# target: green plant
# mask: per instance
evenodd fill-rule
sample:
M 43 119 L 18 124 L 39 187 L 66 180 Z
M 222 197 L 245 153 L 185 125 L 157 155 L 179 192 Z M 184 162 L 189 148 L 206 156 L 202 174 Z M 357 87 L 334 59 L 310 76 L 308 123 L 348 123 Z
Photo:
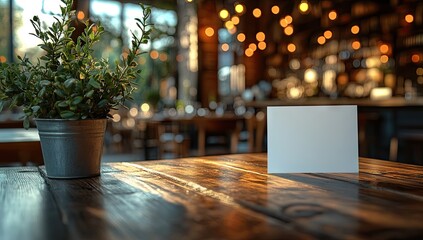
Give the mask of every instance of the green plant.
M 141 70 L 137 63 L 137 58 L 141 53 L 140 46 L 147 43 L 150 38 L 151 29 L 147 21 L 151 13 L 151 9 L 140 4 L 143 11 L 143 17 L 135 19 L 138 28 L 136 32 L 132 32 L 132 45 L 124 58 L 116 62 L 116 67 L 112 70 L 107 59 L 94 59 L 93 54 L 93 45 L 100 39 L 104 29 L 100 23 L 90 24 L 88 20 L 83 22 L 86 30 L 74 41 L 70 38 L 75 28 L 71 25 L 75 18 L 75 13 L 71 8 L 74 0 L 62 0 L 61 15 L 55 18 L 55 22 L 47 28 L 43 28 L 40 19 L 35 15 L 31 21 L 36 33 L 31 33 L 43 42 L 38 46 L 45 51 L 45 55 L 38 59 L 37 63 L 31 63 L 27 57 L 18 57 L 19 62 L 10 64 L 4 63 L 0 65 L 0 112 L 7 103 L 10 107 L 22 106 L 24 114 L 24 127 L 28 129 L 30 117 L 56 119 L 94 119 L 110 117 L 109 111 L 131 98 L 130 94 L 135 90 L 135 79 L 140 74 Z

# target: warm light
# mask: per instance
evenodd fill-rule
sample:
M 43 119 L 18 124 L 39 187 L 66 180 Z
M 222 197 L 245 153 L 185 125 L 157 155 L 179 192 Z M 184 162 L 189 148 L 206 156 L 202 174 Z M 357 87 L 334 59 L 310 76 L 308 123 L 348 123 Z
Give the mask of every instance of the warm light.
M 296 47 L 295 44 L 291 43 L 289 45 L 288 43 L 287 50 L 292 53 L 296 51 Z
M 289 63 L 289 65 L 290 69 L 294 70 L 298 70 L 301 66 L 300 61 L 297 59 L 292 59 Z
M 224 44 L 223 43 L 221 47 L 222 51 L 224 51 L 225 52 L 229 50 L 229 44 L 225 43 Z
M 292 16 L 288 15 L 284 17 L 286 18 L 285 19 L 288 24 L 291 24 L 293 20 Z
M 327 39 L 323 36 L 319 36 L 317 39 L 317 42 L 321 45 L 325 44 L 326 40 Z
M 414 16 L 411 14 L 407 14 L 405 17 L 405 21 L 408 23 L 412 23 L 414 20 Z
M 237 40 L 240 42 L 244 42 L 246 38 L 245 34 L 243 33 L 239 33 L 237 36 Z
M 261 17 L 261 13 L 262 14 L 260 9 L 256 8 L 253 10 L 253 16 L 257 18 Z
M 288 26 L 288 22 L 287 22 L 286 18 L 281 18 L 279 22 L 282 27 L 284 28 Z
M 372 89 L 370 95 L 370 99 L 375 100 L 377 100 L 388 99 L 392 97 L 392 89 L 388 87 L 379 87 Z
M 138 113 L 138 109 L 134 107 L 132 107 L 129 112 L 129 115 L 132 117 L 136 117 Z
M 335 10 L 331 10 L 333 11 L 329 12 L 328 16 L 330 20 L 335 20 L 337 18 L 337 14 Z
M 262 50 L 266 49 L 266 43 L 264 42 L 260 42 L 258 43 L 258 47 L 261 51 Z
M 275 7 L 274 5 L 271 9 L 271 12 L 276 15 L 277 14 L 279 13 L 280 9 L 279 7 L 275 5 Z
M 234 28 L 235 26 L 232 21 L 228 21 L 226 22 L 225 23 L 225 27 L 229 30 Z
M 194 0 L 186 0 L 186 2 L 190 3 Z
M 325 31 L 323 35 L 326 39 L 330 39 L 332 36 L 332 32 L 330 30 L 326 30 L 328 31 Z
M 299 10 L 303 13 L 307 12 L 309 9 L 309 5 L 307 1 L 301 1 L 301 3 L 299 5 Z
M 304 78 L 305 82 L 310 83 L 312 83 L 317 82 L 318 78 L 318 75 L 316 70 L 312 69 L 307 69 L 304 73 Z
M 236 33 L 237 32 L 237 28 L 234 26 L 233 28 L 229 29 L 228 28 L 228 32 L 232 35 Z
M 150 109 L 150 107 L 148 103 L 143 103 L 141 106 L 141 111 L 145 113 L 149 111 Z
M 77 14 L 77 19 L 79 20 L 83 20 L 85 17 L 85 13 L 82 11 L 78 11 Z
M 166 53 L 160 53 L 159 55 L 159 59 L 164 62 L 168 60 L 168 57 Z
M 205 32 L 206 36 L 210 37 L 214 35 L 214 29 L 211 27 L 207 27 L 205 30 Z
M 389 61 L 389 57 L 387 55 L 384 55 L 380 56 L 380 62 L 383 63 L 387 63 Z
M 249 48 L 254 51 L 258 50 L 257 49 L 257 47 L 255 43 L 251 43 L 250 45 L 249 43 Z
M 228 18 L 229 17 L 229 13 L 228 10 L 224 9 L 222 9 L 219 13 L 220 18 L 224 20 Z
M 360 30 L 359 26 L 355 25 L 351 27 L 351 33 L 356 34 L 358 34 Z
M 352 46 L 353 49 L 356 50 L 360 49 L 361 45 L 362 44 L 358 41 L 353 41 L 351 46 Z
M 414 63 L 418 63 L 420 60 L 420 55 L 418 54 L 413 54 L 411 58 L 412 62 Z
M 421 67 L 420 67 L 416 69 L 416 74 L 419 75 L 423 75 L 423 68 Z
M 153 49 L 150 53 L 150 57 L 153 59 L 157 59 L 159 56 L 159 55 L 158 51 L 154 50 Z
M 238 3 L 238 4 L 235 5 L 235 11 L 240 14 L 244 12 L 245 8 L 244 5 Z
M 292 35 L 294 31 L 293 27 L 290 25 L 288 26 L 284 29 L 284 33 L 288 36 Z
M 118 114 L 116 113 L 112 115 L 112 118 L 113 122 L 119 122 L 121 120 L 121 116 Z
M 0 63 L 5 63 L 7 60 L 8 59 L 4 56 L 0 56 Z
M 247 57 L 251 57 L 254 53 L 254 51 L 252 49 L 248 48 L 245 50 L 245 54 Z
M 265 34 L 262 32 L 258 32 L 256 35 L 256 37 L 257 41 L 261 42 L 265 40 Z
M 379 49 L 381 53 L 386 54 L 389 52 L 389 46 L 387 44 L 384 44 L 380 45 Z
M 231 19 L 232 23 L 235 25 L 239 24 L 240 20 L 238 16 L 233 16 Z

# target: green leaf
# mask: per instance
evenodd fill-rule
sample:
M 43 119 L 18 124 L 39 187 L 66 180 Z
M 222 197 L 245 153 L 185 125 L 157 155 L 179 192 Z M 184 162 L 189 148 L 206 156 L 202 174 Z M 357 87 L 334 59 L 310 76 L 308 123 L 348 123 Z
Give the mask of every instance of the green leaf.
M 85 94 L 85 97 L 91 98 L 93 96 L 94 90 L 90 90 L 89 92 Z
M 101 86 L 99 82 L 92 78 L 91 78 L 88 83 L 90 85 L 95 88 L 99 89 Z
M 68 88 L 77 80 L 74 78 L 69 78 L 71 79 L 67 79 L 64 83 L 65 87 Z
M 69 105 L 66 101 L 62 101 L 57 104 L 59 107 L 67 107 Z
M 48 86 L 52 83 L 48 80 L 41 80 L 40 82 L 41 86 Z
M 97 105 L 101 108 L 105 107 L 108 102 L 108 100 L 106 99 L 104 99 L 100 101 Z
M 30 125 L 29 117 L 25 116 L 23 123 L 23 125 L 25 129 L 29 129 Z
M 72 102 L 72 105 L 76 105 L 82 102 L 83 98 L 84 97 L 78 96 L 74 98 Z
M 61 110 L 60 115 L 63 119 L 70 119 L 74 117 L 75 115 L 75 113 L 71 111 L 65 110 L 66 111 L 62 111 Z
M 40 108 L 40 106 L 32 106 L 31 108 L 34 113 L 38 112 L 38 111 Z
M 59 89 L 55 89 L 54 92 L 54 93 L 60 97 L 65 97 L 65 95 L 63 91 Z

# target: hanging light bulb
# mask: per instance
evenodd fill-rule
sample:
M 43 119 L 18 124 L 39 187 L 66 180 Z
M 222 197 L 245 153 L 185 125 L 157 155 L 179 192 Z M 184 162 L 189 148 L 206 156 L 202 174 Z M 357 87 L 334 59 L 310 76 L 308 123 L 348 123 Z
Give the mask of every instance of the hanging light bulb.
M 298 7 L 299 9 L 302 13 L 306 13 L 309 9 L 309 2 L 308 4 L 307 0 L 302 0 L 299 5 Z
M 253 11 L 253 16 L 257 18 L 260 18 L 262 13 L 260 9 L 259 8 L 255 8 Z
M 333 11 L 329 12 L 328 16 L 330 20 L 335 20 L 337 17 L 337 12 L 335 10 L 331 10 Z
M 224 20 L 228 18 L 229 17 L 229 13 L 228 10 L 224 9 L 220 10 L 219 14 L 220 18 Z
M 237 3 L 235 6 L 235 11 L 239 14 L 240 14 L 244 13 L 245 9 L 245 6 L 243 4 Z

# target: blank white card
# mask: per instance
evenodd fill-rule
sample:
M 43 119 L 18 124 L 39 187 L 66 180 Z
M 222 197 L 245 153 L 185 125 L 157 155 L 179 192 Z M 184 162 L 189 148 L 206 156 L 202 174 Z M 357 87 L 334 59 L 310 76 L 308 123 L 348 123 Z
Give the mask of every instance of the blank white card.
M 357 106 L 340 106 L 297 106 L 267 107 L 268 165 L 268 173 L 358 173 L 358 141 L 357 118 Z

